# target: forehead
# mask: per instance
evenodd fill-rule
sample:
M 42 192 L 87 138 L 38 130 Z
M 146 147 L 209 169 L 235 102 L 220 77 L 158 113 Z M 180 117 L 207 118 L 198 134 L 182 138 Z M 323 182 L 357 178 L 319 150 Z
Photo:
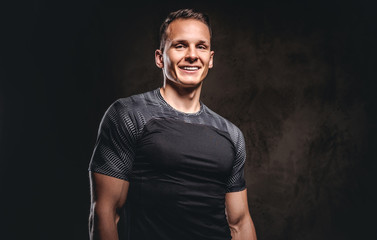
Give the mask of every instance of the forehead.
M 168 40 L 173 40 L 178 38 L 181 39 L 187 40 L 194 39 L 198 39 L 204 41 L 210 41 L 210 34 L 208 26 L 204 23 L 199 20 L 193 19 L 177 19 L 172 22 L 169 25 L 167 29 L 167 36 Z

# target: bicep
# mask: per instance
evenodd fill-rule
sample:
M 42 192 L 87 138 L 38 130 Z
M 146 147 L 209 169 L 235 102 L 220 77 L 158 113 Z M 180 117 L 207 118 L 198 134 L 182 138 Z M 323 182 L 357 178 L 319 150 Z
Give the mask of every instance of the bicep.
M 114 210 L 121 208 L 124 204 L 126 200 L 129 186 L 129 182 L 124 180 L 98 173 L 90 172 L 91 188 L 92 201 L 96 206 L 97 208 L 106 210 L 106 211 L 111 209 Z
M 235 192 L 230 192 L 226 194 L 226 212 L 229 224 L 233 225 L 238 223 L 244 219 L 245 217 L 247 218 L 250 216 L 249 212 L 247 196 L 247 191 L 245 188 L 244 190 Z

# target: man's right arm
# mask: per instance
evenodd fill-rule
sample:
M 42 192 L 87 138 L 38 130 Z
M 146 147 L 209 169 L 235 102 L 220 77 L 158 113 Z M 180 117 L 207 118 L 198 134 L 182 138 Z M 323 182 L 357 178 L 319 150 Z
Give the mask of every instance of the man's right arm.
M 127 181 L 112 177 L 102 174 L 91 172 L 89 173 L 91 192 L 91 204 L 89 222 L 89 230 L 90 240 L 118 240 L 117 224 L 119 220 L 119 211 L 123 206 L 126 200 L 129 186 L 129 182 Z

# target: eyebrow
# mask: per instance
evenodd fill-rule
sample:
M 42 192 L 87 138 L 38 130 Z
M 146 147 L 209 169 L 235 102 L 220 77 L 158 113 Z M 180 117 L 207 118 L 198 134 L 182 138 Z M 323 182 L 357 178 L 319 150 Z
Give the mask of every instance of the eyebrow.
M 182 43 L 186 43 L 189 41 L 185 40 L 181 40 L 179 39 L 177 40 L 172 40 L 173 45 L 174 44 Z M 199 44 L 204 44 L 209 45 L 209 42 L 204 40 L 200 40 L 196 43 Z

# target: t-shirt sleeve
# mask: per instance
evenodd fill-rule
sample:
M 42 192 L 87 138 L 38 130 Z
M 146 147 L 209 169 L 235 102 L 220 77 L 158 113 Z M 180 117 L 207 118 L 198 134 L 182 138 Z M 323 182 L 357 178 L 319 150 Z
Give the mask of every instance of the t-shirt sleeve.
M 235 192 L 243 190 L 246 188 L 246 184 L 244 178 L 244 167 L 246 159 L 246 154 L 245 143 L 243 135 L 241 131 L 237 128 L 236 127 L 233 133 L 235 136 L 236 141 L 235 142 L 235 146 L 236 150 L 235 159 L 234 159 L 232 172 L 228 180 L 227 185 L 227 192 Z
M 132 168 L 135 155 L 134 148 L 137 134 L 136 129 L 134 126 L 132 114 L 128 110 L 126 105 L 118 100 L 111 105 L 105 113 L 101 121 L 95 146 L 89 166 L 89 171 L 95 172 L 103 174 L 128 181 Z

